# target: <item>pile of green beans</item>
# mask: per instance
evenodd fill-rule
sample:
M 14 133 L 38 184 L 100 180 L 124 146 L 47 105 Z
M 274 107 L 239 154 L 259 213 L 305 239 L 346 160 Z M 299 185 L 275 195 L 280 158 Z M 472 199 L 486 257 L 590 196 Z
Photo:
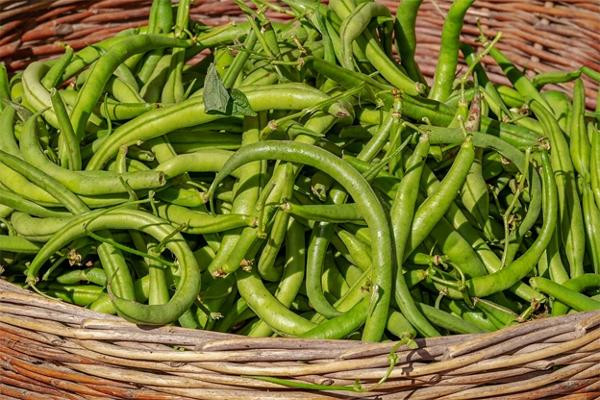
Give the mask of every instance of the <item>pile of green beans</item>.
M 0 261 L 2 278 L 48 296 L 145 325 L 177 324 L 184 327 L 260 336 L 287 336 L 374 341 L 493 331 L 537 317 L 600 309 L 600 110 L 586 110 L 582 74 L 598 80 L 600 74 L 588 68 L 526 76 L 496 46 L 502 35 L 490 40 L 482 34 L 476 49 L 459 42 L 463 19 L 474 0 L 454 0 L 443 25 L 441 52 L 432 82 L 426 81 L 415 58 L 415 21 L 421 0 L 401 0 L 396 17 L 374 1 L 330 0 L 328 5 L 313 0 L 285 1 L 287 8 L 264 0 L 254 0 L 254 8 L 238 2 L 248 20 L 212 28 L 189 20 L 190 0 L 154 0 L 147 26 L 127 30 L 78 52 L 68 47 L 57 59 L 35 62 L 10 77 L 0 63 Z M 480 61 L 491 56 L 512 85 L 493 84 Z M 265 17 L 269 9 L 290 15 L 289 22 L 274 22 Z M 555 89 L 569 80 L 575 83 L 571 94 Z M 461 55 L 469 68 L 458 67 Z

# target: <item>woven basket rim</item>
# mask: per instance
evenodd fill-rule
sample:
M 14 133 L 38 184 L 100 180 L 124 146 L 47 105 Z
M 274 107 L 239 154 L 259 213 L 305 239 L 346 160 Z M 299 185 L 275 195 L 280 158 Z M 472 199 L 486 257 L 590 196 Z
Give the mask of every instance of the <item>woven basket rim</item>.
M 251 376 L 297 377 L 302 380 L 320 376 L 320 383 L 361 379 L 365 393 L 358 393 L 348 390 L 325 390 L 316 398 L 333 399 L 342 394 L 347 398 L 372 394 L 401 393 L 407 383 L 423 381 L 423 387 L 418 387 L 425 399 L 443 398 L 462 399 L 451 394 L 458 393 L 465 398 L 479 398 L 485 394 L 512 394 L 510 398 L 533 398 L 524 389 L 536 388 L 540 396 L 572 389 L 591 391 L 600 380 L 600 312 L 577 313 L 561 317 L 539 319 L 488 333 L 417 339 L 418 349 L 410 349 L 395 342 L 365 343 L 358 341 L 285 338 L 249 338 L 244 336 L 168 326 L 148 328 L 35 294 L 0 279 L 0 350 L 0 358 L 14 366 L 23 365 L 31 356 L 21 359 L 15 355 L 31 354 L 42 359 L 63 360 L 63 365 L 71 368 L 71 380 L 79 379 L 101 383 L 111 391 L 126 390 L 121 386 L 133 383 L 142 384 L 142 392 L 156 390 L 174 395 L 210 398 L 199 394 L 198 390 L 221 393 L 217 398 L 246 398 L 250 399 L 277 398 L 314 398 L 310 393 L 284 387 L 273 381 L 255 381 Z M 528 369 L 550 372 L 544 379 L 568 379 L 569 386 L 535 386 L 536 377 L 507 385 L 493 381 L 503 376 L 527 376 Z M 204 388 L 212 380 L 213 389 L 197 389 L 143 384 L 149 379 L 171 379 L 174 386 L 199 381 Z M 370 365 L 382 365 L 381 360 L 385 360 L 392 351 L 400 362 L 384 383 L 377 383 L 389 368 L 364 368 Z M 472 379 L 491 379 L 491 386 L 479 386 L 465 383 Z M 185 375 L 174 373 L 178 367 L 191 371 Z M 55 374 L 50 366 L 43 363 L 46 374 Z M 447 376 L 449 385 L 435 376 Z M 559 370 L 551 371 L 554 365 L 564 365 Z M 115 378 L 125 374 L 125 381 Z M 212 374 L 207 376 L 203 369 Z

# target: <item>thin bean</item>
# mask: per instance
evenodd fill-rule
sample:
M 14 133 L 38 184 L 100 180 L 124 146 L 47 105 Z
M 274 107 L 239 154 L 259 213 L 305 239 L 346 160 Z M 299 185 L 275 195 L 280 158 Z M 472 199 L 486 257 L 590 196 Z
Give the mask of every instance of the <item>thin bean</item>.
M 458 61 L 459 43 L 460 33 L 462 29 L 464 18 L 469 7 L 473 4 L 474 0 L 457 0 L 452 3 L 445 20 L 442 30 L 440 53 L 434 77 L 434 82 L 428 97 L 438 101 L 445 101 L 451 93 L 457 65 Z
M 372 248 L 374 271 L 374 295 L 372 300 L 374 304 L 369 313 L 363 334 L 363 339 L 371 341 L 380 339 L 385 327 L 391 294 L 391 249 L 389 228 L 381 206 L 371 188 L 357 171 L 341 162 L 338 158 L 323 150 L 313 146 L 295 142 L 277 141 L 264 141 L 259 143 L 246 146 L 238 151 L 227 163 L 215 178 L 209 190 L 209 198 L 212 197 L 217 184 L 233 170 L 251 160 L 274 159 L 305 164 L 323 169 L 344 187 L 359 205 L 361 213 L 363 214 L 375 240 Z
M 491 274 L 472 278 L 466 282 L 470 294 L 479 297 L 484 297 L 501 291 L 507 289 L 526 276 L 535 265 L 543 252 L 547 247 L 551 239 L 557 224 L 558 214 L 558 202 L 556 184 L 553 178 L 553 174 L 548 154 L 544 152 L 541 155 L 542 161 L 543 199 L 544 207 L 543 226 L 538 236 L 535 241 L 528 249 L 525 253 L 504 268 Z
M 576 291 L 541 277 L 530 278 L 530 284 L 535 288 L 553 297 L 561 302 L 578 311 L 591 311 L 600 309 L 600 302 L 592 299 Z
M 161 172 L 153 171 L 143 171 L 118 175 L 110 172 L 102 171 L 85 172 L 81 171 L 70 171 L 56 165 L 47 159 L 41 150 L 36 132 L 36 117 L 34 116 L 27 121 L 24 127 L 20 144 L 20 149 L 26 161 L 39 168 L 77 194 L 94 195 L 121 193 L 128 192 L 122 181 L 126 182 L 128 186 L 135 190 L 157 188 L 165 184 L 164 176 Z
M 418 10 L 423 0 L 402 0 L 399 4 L 396 13 L 396 21 L 394 26 L 394 30 L 396 39 L 396 43 L 402 64 L 406 70 L 408 75 L 415 81 L 425 83 L 424 78 L 415 60 L 416 40 L 415 27 Z

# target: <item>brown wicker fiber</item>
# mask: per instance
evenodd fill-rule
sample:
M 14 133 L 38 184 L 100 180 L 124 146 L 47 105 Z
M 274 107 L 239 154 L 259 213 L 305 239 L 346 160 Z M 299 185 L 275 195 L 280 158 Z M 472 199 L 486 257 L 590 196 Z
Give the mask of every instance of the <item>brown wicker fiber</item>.
M 479 19 L 489 37 L 501 31 L 504 37 L 497 47 L 505 52 L 518 65 L 533 72 L 540 72 L 556 70 L 572 70 L 584 66 L 600 71 L 600 0 L 573 0 L 551 1 L 529 0 L 477 0 L 467 14 L 461 40 L 474 45 L 478 32 L 475 22 Z M 146 23 L 151 0 L 0 0 L 0 60 L 5 61 L 11 69 L 21 69 L 33 60 L 55 56 L 63 51 L 63 44 L 67 43 L 76 50 L 112 35 L 123 29 L 140 26 Z M 443 18 L 451 4 L 451 0 L 424 0 L 417 19 L 417 59 L 422 72 L 428 77 L 432 77 L 436 64 Z M 191 12 L 192 18 L 211 25 L 215 25 L 242 18 L 239 9 L 233 0 L 195 0 Z M 594 108 L 597 83 L 584 77 L 586 85 L 587 107 Z M 495 82 L 507 83 L 490 59 L 485 59 L 486 67 Z M 378 0 L 394 11 L 398 0 Z M 270 12 L 269 17 L 279 19 L 289 18 L 284 14 Z
M 0 395 L 26 399 L 128 398 L 137 399 L 330 399 L 345 398 L 380 399 L 566 399 L 594 399 L 600 395 L 600 312 L 572 314 L 566 317 L 538 320 L 487 334 L 454 336 L 417 340 L 418 349 L 399 347 L 394 342 L 367 344 L 356 341 L 333 341 L 242 337 L 234 335 L 169 327 L 145 329 L 112 316 L 108 316 L 35 295 L 0 280 Z M 331 390 L 311 391 L 291 388 L 263 380 L 261 376 L 279 377 L 294 381 L 332 386 Z M 352 387 L 359 381 L 362 392 L 335 390 L 334 386 Z M 389 354 L 395 351 L 395 365 L 391 368 Z M 389 372 L 387 380 L 379 382 Z
M 212 399 L 221 400 L 250 399 L 439 399 L 448 400 L 485 399 L 600 399 L 600 312 L 577 313 L 558 318 L 545 318 L 512 326 L 493 333 L 416 339 L 417 349 L 393 342 L 371 344 L 347 340 L 331 341 L 284 338 L 250 338 L 235 335 L 167 326 L 161 328 L 137 326 L 117 317 L 97 313 L 29 292 L 0 279 L 0 399 Z M 462 40 L 475 44 L 478 18 L 489 36 L 501 31 L 504 36 L 499 46 L 515 63 L 529 71 L 573 70 L 585 65 L 600 72 L 600 0 L 539 1 L 535 0 L 477 0 L 467 16 Z M 78 49 L 128 28 L 145 24 L 151 0 L 0 0 L 0 59 L 15 72 L 35 60 L 52 57 L 64 51 L 64 42 Z M 424 0 L 417 23 L 417 61 L 429 79 L 435 70 L 440 31 L 450 0 Z M 195 0 L 191 18 L 213 25 L 242 18 L 234 0 Z M 594 108 L 598 84 L 586 78 L 587 107 Z M 490 60 L 485 59 L 491 78 L 500 83 L 506 82 Z M 271 18 L 287 19 L 285 14 L 270 13 Z M 381 1 L 393 9 L 398 1 Z

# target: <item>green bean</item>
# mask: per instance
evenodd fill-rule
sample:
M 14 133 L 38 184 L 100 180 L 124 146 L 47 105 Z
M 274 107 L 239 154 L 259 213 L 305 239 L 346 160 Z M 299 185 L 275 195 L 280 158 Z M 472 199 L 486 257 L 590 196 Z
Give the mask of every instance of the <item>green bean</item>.
M 246 146 L 238 151 L 227 163 L 215 178 L 208 193 L 210 199 L 218 183 L 233 170 L 251 160 L 272 159 L 279 159 L 284 161 L 301 163 L 319 167 L 330 175 L 343 186 L 359 205 L 359 208 L 372 232 L 372 237 L 377 239 L 372 248 L 373 258 L 373 263 L 376 267 L 374 271 L 374 293 L 379 294 L 372 300 L 376 303 L 367 317 L 363 336 L 364 340 L 377 340 L 382 335 L 387 317 L 391 293 L 391 247 L 389 239 L 389 229 L 380 204 L 371 189 L 357 171 L 339 162 L 338 158 L 325 151 L 313 146 L 295 142 L 277 141 L 264 141 L 259 143 Z
M 0 163 L 20 174 L 45 191 L 59 202 L 63 204 L 65 208 L 74 213 L 81 212 L 87 210 L 87 206 L 76 196 L 67 189 L 59 182 L 53 178 L 47 175 L 42 171 L 24 162 L 20 159 L 0 149 Z
M 69 169 L 77 171 L 81 169 L 81 157 L 78 138 L 75 135 L 69 119 L 65 105 L 59 92 L 53 89 L 50 93 L 52 104 L 60 127 L 59 146 L 59 158 L 66 160 Z M 61 140 L 64 145 L 60 145 Z
M 391 333 L 400 339 L 405 338 L 410 338 L 415 337 L 417 332 L 403 315 L 399 312 L 395 311 L 391 311 L 387 322 L 386 329 Z
M 103 293 L 92 303 L 89 305 L 89 309 L 93 311 L 105 314 L 116 314 L 116 311 L 109 296 L 107 294 Z
M 399 4 L 396 13 L 396 19 L 394 27 L 396 43 L 402 64 L 406 70 L 409 77 L 415 81 L 425 83 L 424 78 L 415 60 L 416 38 L 415 27 L 418 10 L 423 0 L 402 0 Z
M 167 237 L 172 237 L 165 245 L 168 249 L 174 253 L 179 262 L 180 268 L 180 279 L 175 292 L 167 304 L 161 305 L 147 306 L 117 297 L 112 298 L 115 307 L 120 315 L 135 322 L 149 324 L 164 324 L 172 322 L 187 310 L 194 300 L 199 290 L 200 278 L 199 269 L 193 254 L 179 233 L 173 235 L 172 228 L 161 219 L 150 214 L 135 210 L 118 209 L 113 211 L 93 211 L 74 218 L 43 246 L 32 262 L 27 271 L 28 281 L 34 281 L 37 273 L 49 256 L 74 239 L 98 230 L 113 229 L 139 230 L 154 237 L 159 242 Z M 107 274 L 109 281 L 111 276 Z
M 66 67 L 62 77 L 62 81 L 66 81 L 73 76 L 95 61 L 110 48 L 110 47 L 128 37 L 133 36 L 145 31 L 146 27 L 126 29 L 113 36 L 91 45 L 84 48 L 75 53 L 71 62 Z
M 64 300 L 80 306 L 87 306 L 97 300 L 101 296 L 103 289 L 102 287 L 93 285 L 68 285 L 50 284 L 45 291 L 51 295 L 56 297 L 60 297 Z
M 335 205 L 303 205 L 287 202 L 282 205 L 282 210 L 293 216 L 316 221 L 321 221 L 335 223 L 345 223 L 364 224 L 362 216 L 359 214 L 356 203 Z
M 571 100 L 565 93 L 558 91 L 552 90 L 548 90 L 541 93 L 542 96 L 550 106 L 553 112 L 557 119 L 558 124 L 563 132 L 568 132 L 569 129 L 567 125 L 568 116 L 570 112 L 571 106 Z
M 341 50 L 342 58 L 341 63 L 343 67 L 349 70 L 354 70 L 353 59 L 352 44 L 365 30 L 371 19 L 381 16 L 390 16 L 389 9 L 383 5 L 370 2 L 365 2 L 357 6 L 349 15 L 345 17 L 340 27 L 340 37 L 342 42 Z
M 440 53 L 434 77 L 434 82 L 428 97 L 438 101 L 445 101 L 451 93 L 454 78 L 458 61 L 459 40 L 465 16 L 467 11 L 472 4 L 474 0 L 457 0 L 452 3 L 445 20 L 442 30 Z
M 81 282 L 88 282 L 93 283 L 100 286 L 105 286 L 107 281 L 106 273 L 100 268 L 91 268 L 86 270 L 81 269 L 69 271 L 60 275 L 56 279 L 56 281 L 61 284 L 75 284 Z
M 88 162 L 86 169 L 91 170 L 98 169 L 107 162 L 109 158 L 115 154 L 120 146 L 148 140 L 176 130 L 218 120 L 219 116 L 215 114 L 205 114 L 204 109 L 203 99 L 199 97 L 193 97 L 171 107 L 151 111 L 122 125 L 114 131 L 110 141 L 104 142 Z M 281 84 L 274 86 L 266 86 L 243 90 L 247 97 L 251 108 L 257 112 L 272 109 L 294 110 L 307 108 L 327 99 L 326 95 L 317 90 L 301 84 Z
M 435 336 L 439 334 L 429 323 L 418 310 L 412 300 L 404 275 L 404 261 L 408 254 L 406 249 L 409 245 L 411 230 L 407 229 L 414 222 L 415 207 L 417 196 L 417 191 L 413 189 L 419 184 L 423 167 L 429 148 L 429 139 L 428 135 L 422 135 L 413 154 L 407 161 L 407 171 L 401 182 L 391 207 L 391 223 L 394 241 L 396 259 L 395 286 L 395 300 L 402 313 L 419 332 L 427 336 Z
M 584 179 L 588 179 L 590 158 L 590 143 L 588 139 L 584 118 L 585 102 L 585 95 L 582 79 L 576 79 L 573 94 L 573 103 L 570 129 L 570 148 L 571 156 L 575 169 Z
M 3 251 L 18 253 L 23 253 L 36 254 L 40 249 L 39 245 L 28 240 L 24 238 L 16 236 L 12 236 L 0 235 L 0 250 Z
M 558 202 L 556 184 L 553 178 L 553 174 L 548 154 L 542 151 L 541 156 L 542 161 L 543 199 L 543 226 L 538 236 L 533 244 L 529 247 L 525 253 L 504 268 L 488 275 L 471 278 L 466 284 L 470 294 L 479 297 L 484 297 L 501 291 L 507 289 L 526 276 L 535 265 L 543 252 L 547 247 L 551 239 L 557 224 L 558 214 Z
M 49 176 L 53 177 L 75 193 L 89 195 L 120 193 L 126 192 L 127 188 L 122 183 L 123 181 L 134 190 L 155 188 L 165 185 L 164 176 L 161 172 L 153 171 L 146 171 L 117 175 L 104 171 L 85 172 L 81 171 L 70 171 L 55 165 L 45 157 L 40 148 L 36 131 L 36 118 L 32 117 L 25 124 L 20 144 L 20 148 L 24 158 L 33 165 L 45 171 Z
M 461 189 L 461 198 L 463 203 L 469 214 L 473 217 L 480 229 L 485 229 L 488 224 L 489 218 L 489 197 L 487 185 L 483 177 L 482 164 L 483 151 L 477 148 L 474 160 L 466 177 L 464 186 Z M 475 131 L 479 129 L 479 123 L 481 115 L 481 98 L 476 94 L 471 105 L 471 109 L 469 112 L 469 117 L 465 125 L 467 131 Z
M 259 194 L 259 184 L 261 180 L 261 162 L 255 162 L 245 166 L 240 171 L 238 188 L 241 188 L 235 197 L 232 210 L 234 213 L 251 214 L 254 210 Z M 240 266 L 240 262 L 234 262 L 227 268 L 227 262 L 236 246 L 240 249 L 242 248 L 240 241 L 241 236 L 245 230 L 248 237 L 250 227 L 245 229 L 239 229 L 225 235 L 218 253 L 209 267 L 209 271 L 215 276 L 222 276 L 233 272 Z M 244 121 L 245 130 L 242 141 L 245 146 L 259 141 L 259 122 L 258 117 L 246 117 Z M 251 240 L 249 239 L 244 243 L 249 245 Z M 243 253 L 240 261 L 244 257 Z
M 473 139 L 475 146 L 485 148 L 491 148 L 500 153 L 504 157 L 514 163 L 526 177 L 532 176 L 529 183 L 533 189 L 532 193 L 539 193 L 540 185 L 538 173 L 532 170 L 529 174 L 525 169 L 525 156 L 513 147 L 501 140 L 490 135 L 482 134 L 474 134 Z M 518 229 L 513 233 L 509 247 L 509 253 L 513 254 L 518 249 L 519 243 L 518 239 L 524 237 L 538 219 L 541 207 L 541 201 L 540 196 L 536 195 L 531 199 L 529 208 L 526 215 Z M 458 143 L 463 139 L 458 134 L 455 139 L 450 139 L 455 136 L 449 131 L 444 132 L 441 130 L 431 129 L 429 133 L 432 142 L 439 143 Z M 466 220 L 458 220 L 454 225 L 462 226 Z M 477 244 L 473 243 L 474 247 L 480 248 L 481 243 Z M 463 230 L 462 233 L 466 236 L 472 236 Z M 451 204 L 450 211 L 455 208 Z M 513 259 L 511 254 L 507 259 Z M 456 216 L 458 213 L 453 212 Z
M 155 170 L 164 174 L 166 178 L 173 178 L 187 172 L 218 172 L 231 156 L 233 152 L 224 150 L 204 150 L 182 155 L 177 155 L 170 159 L 160 163 Z M 236 172 L 233 176 L 239 176 Z
M 11 216 L 11 223 L 16 232 L 21 236 L 33 241 L 40 242 L 46 241 L 66 224 L 67 224 L 70 218 L 66 217 L 59 217 L 37 218 L 32 217 L 25 213 L 19 212 L 13 212 Z
M 62 211 L 57 211 L 45 208 L 12 192 L 0 188 L 0 203 L 13 209 L 39 217 L 66 217 L 70 216 L 70 213 Z
M 258 271 L 263 279 L 271 281 L 277 281 L 281 275 L 281 270 L 275 265 L 275 261 L 278 254 L 285 239 L 288 228 L 289 220 L 289 214 L 277 210 L 271 228 L 258 260 Z M 291 181 L 294 179 L 293 168 L 291 164 L 286 164 L 280 168 L 285 170 L 280 179 L 274 178 L 278 181 L 272 185 L 278 184 L 286 187 L 282 190 L 281 197 L 286 198 L 291 197 L 293 188 L 291 184 L 286 185 L 284 181 Z M 259 212 L 264 205 L 258 205 L 263 202 L 257 201 L 257 209 Z M 263 223 L 259 220 L 259 229 L 262 229 Z
M 581 72 L 593 80 L 597 82 L 600 82 L 600 73 L 586 66 L 584 66 L 580 68 Z
M 113 75 L 106 84 L 107 90 L 117 101 L 127 103 L 143 103 L 144 99 L 135 87 L 128 83 L 120 79 Z M 156 102 L 156 99 L 152 99 L 148 102 Z M 74 103 L 74 105 L 77 104 L 77 99 Z
M 49 91 L 41 84 L 40 80 L 45 72 L 48 70 L 48 65 L 40 61 L 31 63 L 25 70 L 23 74 L 23 101 L 29 104 L 30 109 L 41 113 L 50 125 L 58 129 L 59 127 L 56 115 L 51 107 L 51 97 Z M 96 124 L 97 126 L 100 122 L 94 114 L 90 114 L 89 123 L 90 127 Z
M 542 105 L 534 101 L 531 105 L 531 109 L 539 119 L 554 151 L 550 154 L 558 190 L 560 219 L 559 232 L 569 264 L 571 278 L 583 274 L 583 257 L 585 249 L 585 238 L 583 217 L 575 180 L 573 164 L 570 155 L 569 147 L 554 118 Z
M 462 302 L 455 300 L 449 300 L 447 303 L 450 311 L 463 319 L 468 322 L 480 328 L 481 330 L 490 332 L 498 329 L 490 320 L 486 315 L 479 311 L 474 311 L 470 309 Z
M 460 48 L 464 55 L 467 63 L 474 71 L 477 78 L 477 82 L 481 87 L 485 98 L 499 105 L 499 111 L 503 112 L 505 116 L 512 115 L 504 102 L 493 82 L 490 81 L 484 69 L 477 61 L 477 56 L 473 48 L 466 44 L 461 43 Z M 503 116 L 495 112 L 500 120 Z
M 577 79 L 581 76 L 582 70 L 576 70 L 574 71 L 565 72 L 563 71 L 554 71 L 542 73 L 538 74 L 533 77 L 531 81 L 534 86 L 539 89 L 545 85 L 548 84 L 566 83 Z
M 216 233 L 246 226 L 251 226 L 255 223 L 253 217 L 240 214 L 234 214 L 212 215 L 203 210 L 192 210 L 176 205 L 172 205 L 161 204 L 156 207 L 159 216 L 177 225 L 183 225 L 183 232 L 194 234 Z
M 296 297 L 301 287 L 304 280 L 305 258 L 305 245 L 304 230 L 296 220 L 292 219 L 288 225 L 286 235 L 286 260 L 281 279 L 275 292 L 275 298 L 284 306 L 289 308 Z M 249 336 L 268 336 L 272 331 L 267 324 L 261 321 L 250 331 Z
M 72 123 L 77 137 L 83 137 L 84 127 L 94 106 L 99 99 L 103 89 L 111 75 L 120 63 L 132 55 L 136 53 L 144 52 L 151 49 L 169 47 L 189 47 L 191 42 L 183 40 L 164 37 L 157 35 L 142 35 L 124 39 L 117 43 L 104 55 L 95 63 L 86 82 L 79 93 L 77 101 L 71 114 Z
M 313 308 L 320 314 L 327 318 L 333 318 L 342 314 L 332 306 L 324 295 L 322 284 L 323 265 L 328 244 L 333 234 L 333 226 L 329 224 L 317 224 L 313 231 L 307 251 L 306 282 L 306 294 Z
M 582 187 L 582 201 L 584 220 L 586 230 L 587 242 L 590 258 L 592 262 L 593 269 L 595 273 L 600 273 L 600 210 L 594 200 L 593 193 L 590 186 L 587 182 L 583 182 L 579 185 Z
M 19 102 L 21 101 L 26 103 L 26 100 L 24 98 L 24 86 L 20 75 L 18 78 L 19 79 L 15 79 L 15 83 L 10 86 L 10 99 L 8 100 Z M 3 100 L 4 103 L 7 100 Z
M 423 303 L 416 303 L 419 310 L 435 325 L 444 329 L 457 333 L 462 333 L 464 334 L 485 332 L 481 328 L 456 316 L 436 308 Z
M 135 300 L 135 295 L 133 281 L 126 261 L 121 251 L 108 243 L 101 243 L 97 248 L 98 257 L 107 277 L 110 290 L 118 297 L 125 300 Z
M 356 71 L 347 70 L 329 62 L 313 57 L 309 57 L 306 61 L 305 65 L 317 72 L 338 83 L 346 89 L 351 89 L 364 84 L 366 87 L 363 93 L 369 98 L 375 100 L 375 97 L 371 90 L 368 90 L 369 87 L 381 90 L 390 90 L 393 88 L 386 84 L 381 83 L 369 76 Z
M 518 317 L 518 315 L 511 310 L 493 302 L 489 300 L 476 298 L 474 301 L 475 307 L 478 308 L 493 321 L 498 321 L 499 325 L 499 329 L 504 327 L 515 323 Z
M 591 311 L 600 309 L 600 302 L 592 299 L 586 296 L 568 288 L 563 285 L 558 284 L 542 277 L 534 277 L 530 279 L 530 284 L 535 288 L 553 297 L 561 302 L 578 311 Z
M 340 339 L 345 337 L 363 325 L 369 311 L 369 301 L 365 298 L 354 306 L 348 311 L 323 323 L 303 334 L 302 337 L 326 339 Z
M 14 130 L 15 121 L 16 113 L 15 109 L 11 107 L 7 107 L 2 110 L 0 117 L 0 149 L 5 151 L 12 155 L 19 156 L 19 150 L 18 145 L 15 139 Z
M 161 97 L 163 103 L 176 103 L 184 100 L 183 71 L 185 60 L 185 50 L 181 48 L 175 48 L 172 52 L 171 66 L 168 78 L 162 92 Z M 190 0 L 183 0 L 178 3 L 176 19 L 175 20 L 175 37 L 181 38 L 186 30 L 189 22 L 190 4 Z
M 375 38 L 367 31 L 356 39 L 358 49 L 364 53 L 366 57 L 381 74 L 387 80 L 393 85 L 410 95 L 417 95 L 421 93 L 425 90 L 425 86 L 421 83 L 416 83 L 406 76 L 385 53 Z M 330 5 L 338 16 L 343 19 L 347 18 L 352 14 L 352 10 L 344 6 L 340 7 L 333 7 Z
M 365 271 L 369 269 L 372 264 L 371 258 L 369 255 L 369 247 L 355 237 L 354 235 L 347 231 L 342 229 L 337 229 L 337 236 L 340 240 L 341 244 L 348 254 L 353 263 Z
M 73 57 L 74 53 L 73 49 L 68 45 L 66 45 L 64 54 L 57 59 L 42 79 L 41 83 L 45 88 L 49 90 L 57 86 L 61 82 L 63 74 L 67 66 L 71 61 Z
M 255 272 L 246 272 L 241 270 L 236 273 L 237 277 L 236 282 L 240 294 L 246 301 L 249 307 L 267 324 L 275 331 L 284 334 L 298 336 L 310 330 L 315 326 L 311 322 L 299 316 L 291 311 L 274 298 L 264 286 Z
M 549 275 L 552 280 L 558 283 L 563 283 L 569 279 L 569 276 L 563 264 L 560 253 L 559 248 L 559 234 L 557 230 L 553 236 L 546 251 L 546 256 L 548 264 L 549 271 Z
M 10 90 L 10 85 L 7 70 L 5 65 L 2 61 L 0 64 L 0 110 L 4 110 L 5 106 L 5 102 L 11 99 Z
M 562 283 L 563 287 L 580 293 L 586 290 L 591 288 L 600 286 L 600 275 L 595 273 L 593 274 L 587 273 L 580 276 L 566 281 Z M 555 316 L 562 315 L 566 314 L 569 309 L 569 307 L 563 303 L 558 301 L 555 301 L 552 306 L 552 315 Z
M 161 96 L 162 91 L 165 89 L 165 83 L 168 77 L 172 61 L 172 54 L 164 54 L 159 60 L 152 72 L 152 73 L 145 82 L 144 86 L 140 89 L 140 96 L 147 102 L 155 102 L 162 101 Z
M 491 48 L 489 54 L 501 68 L 504 74 L 511 82 L 519 94 L 521 96 L 529 101 L 536 101 L 547 110 L 551 110 L 549 106 L 529 79 L 511 63 L 509 59 L 499 50 L 495 48 Z
M 600 132 L 593 128 L 590 129 L 591 137 L 591 144 L 590 167 L 590 175 L 591 187 L 595 198 L 596 204 L 600 206 Z
M 463 143 L 459 152 L 456 156 L 454 163 L 441 183 L 438 190 L 426 199 L 419 207 L 414 214 L 408 248 L 412 250 L 416 248 L 432 230 L 445 213 L 459 190 L 463 185 L 469 170 L 474 160 L 475 153 L 471 137 L 469 136 Z
M 331 252 L 327 252 L 325 256 L 324 272 L 321 278 L 323 290 L 325 293 L 327 298 L 332 299 L 338 299 L 344 295 L 349 290 L 349 286 L 341 272 L 338 268 L 336 263 L 334 254 Z
M 99 110 L 101 116 L 105 118 L 109 118 L 114 121 L 125 120 L 132 119 L 154 109 L 158 108 L 158 104 L 144 103 L 118 103 L 107 99 L 106 106 L 102 105 Z

